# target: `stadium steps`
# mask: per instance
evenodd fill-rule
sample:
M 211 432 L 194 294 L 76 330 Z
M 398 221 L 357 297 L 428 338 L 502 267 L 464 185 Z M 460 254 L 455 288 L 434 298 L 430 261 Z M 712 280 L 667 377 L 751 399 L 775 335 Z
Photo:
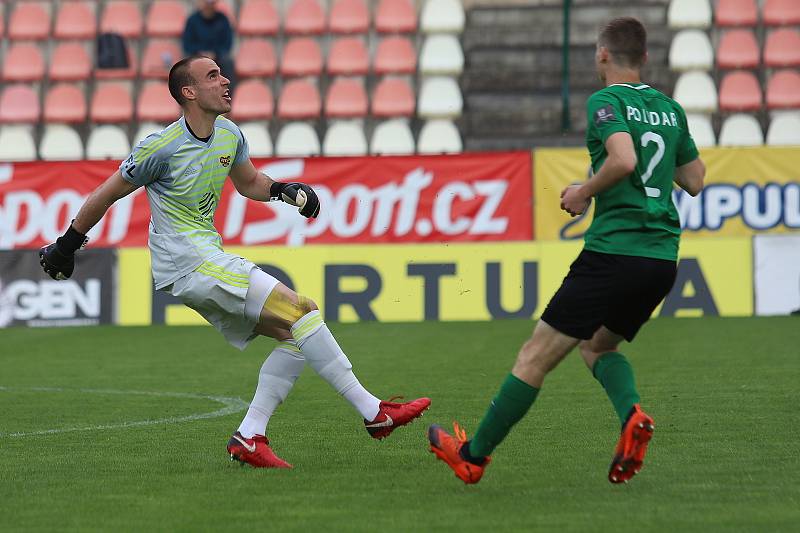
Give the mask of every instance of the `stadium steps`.
M 670 94 L 676 77 L 668 68 L 667 57 L 671 35 L 666 26 L 666 0 L 637 1 L 629 0 L 576 1 L 573 6 L 570 33 L 570 114 L 573 131 L 561 132 L 562 20 L 562 7 L 546 0 L 538 5 L 505 6 L 501 7 L 480 5 L 468 10 L 463 42 L 466 59 L 461 85 L 465 100 L 466 115 L 460 121 L 467 149 L 529 148 L 535 146 L 581 144 L 586 125 L 585 98 L 600 87 L 595 75 L 594 52 L 598 27 L 607 19 L 616 16 L 636 16 L 645 22 L 649 31 L 649 62 L 645 72 L 646 79 L 655 87 Z

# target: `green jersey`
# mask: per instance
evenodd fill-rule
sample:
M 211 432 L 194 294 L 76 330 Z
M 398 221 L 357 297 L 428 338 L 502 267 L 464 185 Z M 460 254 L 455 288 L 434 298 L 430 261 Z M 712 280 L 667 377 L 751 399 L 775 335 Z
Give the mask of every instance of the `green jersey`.
M 613 133 L 624 132 L 631 135 L 637 158 L 635 171 L 612 187 L 596 195 L 594 218 L 585 236 L 585 249 L 599 252 L 671 260 L 677 259 L 680 230 L 679 216 L 672 200 L 673 181 L 677 167 L 688 163 L 698 157 L 698 152 L 688 129 L 684 111 L 678 103 L 647 85 L 613 84 L 593 94 L 587 101 L 588 121 L 586 140 L 594 173 L 599 170 L 607 157 L 605 142 Z

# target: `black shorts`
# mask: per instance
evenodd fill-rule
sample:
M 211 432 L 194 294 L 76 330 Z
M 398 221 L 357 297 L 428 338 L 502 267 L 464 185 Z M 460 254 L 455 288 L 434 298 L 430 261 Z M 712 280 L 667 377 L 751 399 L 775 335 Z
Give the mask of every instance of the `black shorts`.
M 580 339 L 590 339 L 601 325 L 630 341 L 671 289 L 676 278 L 677 264 L 673 261 L 633 256 L 609 254 L 583 250 L 573 263 L 561 286 L 550 301 L 541 318 L 545 322 L 562 333 Z

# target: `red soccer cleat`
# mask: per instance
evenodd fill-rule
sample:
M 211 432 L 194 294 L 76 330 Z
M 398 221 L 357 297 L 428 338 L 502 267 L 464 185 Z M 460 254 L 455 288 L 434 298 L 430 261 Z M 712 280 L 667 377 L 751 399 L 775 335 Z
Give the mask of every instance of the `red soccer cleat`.
M 364 420 L 365 428 L 372 437 L 379 440 L 388 436 L 397 428 L 405 425 L 409 423 L 414 419 L 420 417 L 426 409 L 430 406 L 431 400 L 425 397 L 421 398 L 405 403 L 398 403 L 390 401 L 398 397 L 394 397 L 387 401 L 381 401 L 378 415 L 371 421 Z
M 611 483 L 625 483 L 641 470 L 648 445 L 654 431 L 654 423 L 652 418 L 641 410 L 639 404 L 635 404 L 624 426 L 615 450 L 615 454 L 608 473 L 608 478 Z
M 227 449 L 230 454 L 230 461 L 238 461 L 243 464 L 248 464 L 255 468 L 293 468 L 290 464 L 277 457 L 271 449 L 267 438 L 262 435 L 255 435 L 251 438 L 244 438 L 238 430 L 231 438 L 227 445 Z
M 430 444 L 430 451 L 435 454 L 437 458 L 445 462 L 465 484 L 474 484 L 480 480 L 491 459 L 487 457 L 481 466 L 468 461 L 461 456 L 461 449 L 467 443 L 465 431 L 454 421 L 454 430 L 455 436 L 451 436 L 438 425 L 431 425 L 428 430 L 428 437 Z

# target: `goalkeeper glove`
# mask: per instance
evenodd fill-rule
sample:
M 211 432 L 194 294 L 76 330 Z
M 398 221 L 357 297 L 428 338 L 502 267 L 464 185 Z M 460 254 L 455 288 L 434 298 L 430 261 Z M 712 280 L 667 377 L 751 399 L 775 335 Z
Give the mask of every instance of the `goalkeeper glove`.
M 42 248 L 39 250 L 40 263 L 44 271 L 54 279 L 59 280 L 65 280 L 71 277 L 74 270 L 74 253 L 88 242 L 86 235 L 80 233 L 70 225 L 65 234 L 57 239 L 56 242 Z
M 270 200 L 280 200 L 291 205 L 298 207 L 301 215 L 308 218 L 316 218 L 320 211 L 320 203 L 318 197 L 311 187 L 302 183 L 290 183 L 274 182 L 270 187 Z

